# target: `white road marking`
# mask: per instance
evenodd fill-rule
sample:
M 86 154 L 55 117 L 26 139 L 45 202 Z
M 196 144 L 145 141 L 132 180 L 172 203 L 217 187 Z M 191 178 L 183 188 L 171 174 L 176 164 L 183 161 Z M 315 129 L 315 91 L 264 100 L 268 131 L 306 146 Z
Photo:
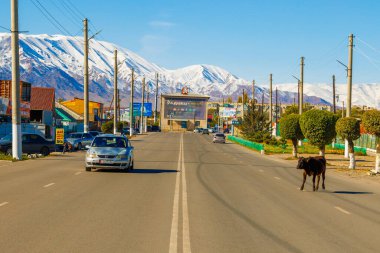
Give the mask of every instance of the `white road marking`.
M 184 153 L 183 138 L 182 141 L 182 173 L 182 209 L 183 229 L 182 235 L 183 239 L 183 253 L 191 253 L 190 241 L 189 228 L 189 219 L 188 210 L 187 191 L 186 174 L 184 158 Z
M 4 203 L 0 203 L 0 207 L 4 206 L 10 203 L 8 202 L 2 202 Z
M 171 232 L 170 236 L 169 253 L 177 253 L 178 230 L 179 220 L 179 194 L 180 178 L 181 162 L 182 142 L 182 136 L 181 134 L 179 153 L 176 177 L 175 189 L 173 205 L 173 212 L 172 217 Z
M 278 177 L 274 177 L 275 179 L 280 180 L 280 178 Z
M 264 172 L 264 170 L 260 169 L 259 172 Z
M 343 209 L 343 208 L 336 206 L 335 205 L 335 209 L 336 209 L 348 215 L 352 214 L 346 210 Z
M 42 186 L 45 188 L 49 187 L 55 184 L 56 183 L 49 183 L 49 184 Z
M 78 175 L 82 173 L 83 172 L 78 171 L 80 172 L 77 172 L 73 175 Z

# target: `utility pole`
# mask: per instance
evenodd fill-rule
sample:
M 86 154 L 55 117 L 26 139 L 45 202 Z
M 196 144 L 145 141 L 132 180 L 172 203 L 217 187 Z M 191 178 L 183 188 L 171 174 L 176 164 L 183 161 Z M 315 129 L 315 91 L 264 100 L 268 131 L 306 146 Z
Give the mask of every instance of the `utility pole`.
M 252 103 L 255 103 L 255 80 L 253 80 L 252 83 Z
M 119 105 L 118 96 L 118 82 L 117 78 L 118 74 L 118 69 L 117 54 L 117 50 L 114 50 L 114 131 L 113 131 L 115 135 L 117 132 L 118 112 L 118 103 Z
M 352 74 L 353 54 L 353 47 L 354 35 L 352 34 L 350 34 L 349 39 L 349 49 L 348 54 L 349 52 L 348 58 L 347 77 L 347 96 L 346 113 L 346 117 L 351 117 L 351 109 L 352 103 L 351 105 L 352 95 Z
M 244 97 L 245 91 L 243 88 L 242 95 L 242 120 L 244 117 Z
M 264 115 L 264 92 L 262 92 L 261 108 L 261 115 Z
M 342 101 L 342 118 L 344 118 L 344 107 L 345 109 L 344 105 L 344 101 Z
M 272 74 L 270 74 L 270 79 L 269 96 L 269 104 L 270 106 L 269 111 L 270 127 L 270 131 L 272 132 L 273 115 L 272 114 L 273 110 L 272 93 L 272 83 L 273 79 L 272 78 Z
M 277 128 L 278 114 L 278 90 L 276 85 L 275 96 L 275 120 L 276 128 L 275 126 L 276 131 L 275 133 L 277 132 Z
M 300 78 L 299 99 L 299 105 L 300 103 L 299 110 L 299 114 L 302 115 L 303 111 L 303 93 L 304 77 L 304 57 L 301 57 L 301 67 Z
M 332 76 L 333 84 L 333 112 L 335 115 L 336 111 L 336 95 L 335 91 L 336 87 L 335 86 L 335 75 Z
M 88 134 L 89 126 L 89 94 L 88 85 L 89 80 L 88 73 L 88 41 L 89 43 L 88 36 L 88 20 L 86 17 L 83 22 L 84 22 L 84 132 Z
M 22 160 L 22 145 L 21 124 L 20 101 L 20 83 L 19 60 L 19 38 L 18 15 L 18 0 L 11 0 L 11 40 L 12 62 L 12 157 L 17 160 Z
M 158 122 L 157 121 L 157 111 L 158 95 L 158 87 L 159 79 L 158 81 L 159 76 L 157 72 L 156 75 L 156 83 L 155 98 L 155 104 L 154 119 L 154 123 Z
M 145 76 L 142 81 L 142 91 L 141 108 L 140 125 L 140 134 L 143 134 L 143 129 L 144 123 L 143 125 L 144 117 L 144 109 L 145 93 Z
M 131 78 L 131 82 L 130 99 L 130 109 L 129 107 L 130 115 L 130 136 L 133 136 L 134 128 L 133 120 L 134 118 L 133 107 L 134 89 L 134 69 L 131 69 L 132 74 Z

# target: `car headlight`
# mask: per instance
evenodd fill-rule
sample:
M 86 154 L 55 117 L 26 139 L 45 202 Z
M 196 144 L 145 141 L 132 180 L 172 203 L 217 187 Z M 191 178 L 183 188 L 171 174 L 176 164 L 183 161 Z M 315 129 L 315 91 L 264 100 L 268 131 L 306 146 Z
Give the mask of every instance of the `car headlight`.
M 118 154 L 116 158 L 119 159 L 127 159 L 128 158 L 128 154 L 119 154 L 119 156 Z
M 87 158 L 96 158 L 97 156 L 97 154 L 95 153 L 88 153 L 86 154 Z

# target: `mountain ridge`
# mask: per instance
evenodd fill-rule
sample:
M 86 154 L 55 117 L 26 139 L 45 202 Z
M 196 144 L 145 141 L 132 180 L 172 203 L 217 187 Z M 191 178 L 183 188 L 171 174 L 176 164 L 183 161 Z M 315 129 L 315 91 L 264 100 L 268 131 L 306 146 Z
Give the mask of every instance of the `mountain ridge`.
M 207 64 L 192 65 L 181 68 L 170 70 L 150 62 L 130 50 L 109 42 L 93 40 L 90 41 L 89 60 L 90 96 L 92 100 L 96 100 L 106 103 L 110 103 L 113 91 L 113 75 L 114 49 L 118 50 L 119 67 L 118 80 L 122 102 L 128 101 L 131 77 L 130 69 L 134 67 L 136 75 L 136 100 L 140 97 L 142 76 L 146 77 L 150 93 L 155 90 L 155 73 L 160 73 L 160 93 L 172 93 L 179 92 L 184 85 L 189 86 L 191 92 L 210 95 L 213 100 L 231 96 L 235 99 L 241 94 L 244 88 L 251 96 L 251 86 L 250 82 L 239 77 L 220 67 Z M 37 86 L 56 87 L 56 98 L 69 99 L 73 97 L 83 97 L 83 38 L 58 35 L 27 35 L 21 34 L 20 39 L 20 58 L 21 78 Z M 0 79 L 10 79 L 11 73 L 10 34 L 0 32 Z M 276 84 L 279 88 L 279 102 L 288 104 L 292 103 L 297 90 L 293 90 L 293 84 L 288 84 L 289 88 L 280 84 Z M 305 92 L 305 102 L 316 104 L 328 104 L 333 100 L 314 92 L 312 90 Z M 260 86 L 255 86 L 255 97 L 259 102 L 264 92 L 265 101 L 268 101 L 268 89 Z

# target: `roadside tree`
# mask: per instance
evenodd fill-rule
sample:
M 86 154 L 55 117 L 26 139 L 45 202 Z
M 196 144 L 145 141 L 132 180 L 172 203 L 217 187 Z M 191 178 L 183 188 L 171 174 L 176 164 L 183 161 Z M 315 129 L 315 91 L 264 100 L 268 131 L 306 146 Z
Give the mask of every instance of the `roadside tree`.
M 338 118 L 331 112 L 314 109 L 302 114 L 300 118 L 300 125 L 303 135 L 309 140 L 310 144 L 318 147 L 320 151 L 320 155 L 323 156 L 325 155 L 325 145 L 329 145 L 336 136 L 335 125 Z
M 291 114 L 285 116 L 280 119 L 280 133 L 282 138 L 287 139 L 292 141 L 293 149 L 293 157 L 297 157 L 297 142 L 298 140 L 302 140 L 304 138 L 303 134 L 301 130 L 300 123 L 299 124 L 300 115 L 296 114 Z
M 336 129 L 337 134 L 341 136 L 344 139 L 348 141 L 349 157 L 350 161 L 349 168 L 354 170 L 356 165 L 355 162 L 354 145 L 353 141 L 359 138 L 360 136 L 360 121 L 353 117 L 344 117 L 346 118 L 341 118 L 337 121 L 335 129 Z
M 376 110 L 371 110 L 365 112 L 362 117 L 363 126 L 367 132 L 376 136 L 376 137 L 380 137 L 380 111 Z M 380 143 L 377 143 L 376 150 L 376 156 L 375 171 L 376 173 L 380 173 Z

